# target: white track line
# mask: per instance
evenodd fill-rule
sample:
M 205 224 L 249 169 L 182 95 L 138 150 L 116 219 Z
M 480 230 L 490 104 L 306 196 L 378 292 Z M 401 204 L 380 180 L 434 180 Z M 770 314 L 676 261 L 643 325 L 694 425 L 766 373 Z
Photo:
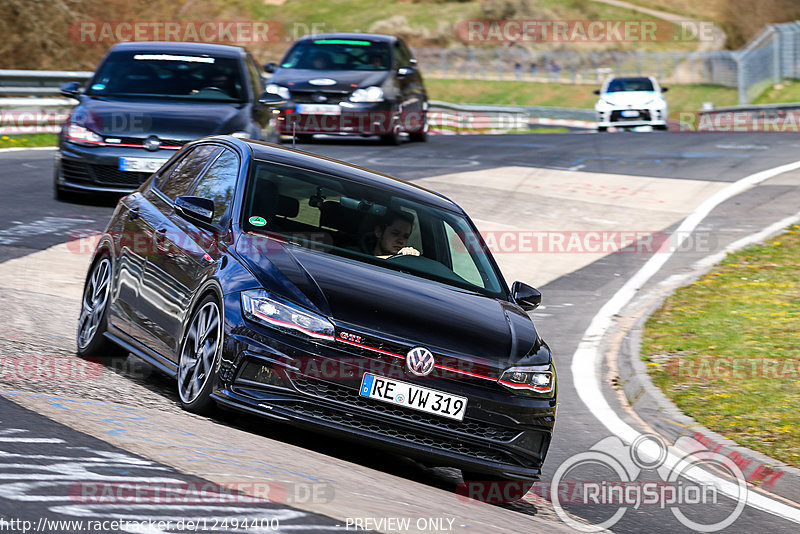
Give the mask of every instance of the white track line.
M 30 150 L 55 150 L 59 147 L 53 146 L 49 146 L 47 147 L 18 147 L 0 148 L 0 153 L 11 152 Z
M 684 220 L 671 237 L 677 236 L 677 243 L 672 243 L 669 251 L 655 254 L 617 292 L 598 312 L 587 329 L 573 357 L 571 369 L 575 388 L 580 398 L 595 417 L 612 433 L 627 443 L 631 443 L 641 434 L 618 416 L 607 402 L 601 390 L 599 371 L 601 358 L 600 343 L 612 323 L 612 318 L 624 308 L 651 277 L 657 273 L 697 226 L 713 209 L 726 200 L 768 179 L 783 173 L 800 169 L 800 161 L 773 168 L 742 178 L 711 196 L 699 206 Z M 753 492 L 747 492 L 747 505 L 796 523 L 800 523 L 800 510 Z M 691 480 L 715 483 L 722 493 L 735 499 L 739 497 L 739 489 L 736 484 L 696 468 L 686 473 Z M 673 466 L 681 462 L 679 454 L 670 453 L 665 465 Z M 763 231 L 753 235 L 761 235 Z

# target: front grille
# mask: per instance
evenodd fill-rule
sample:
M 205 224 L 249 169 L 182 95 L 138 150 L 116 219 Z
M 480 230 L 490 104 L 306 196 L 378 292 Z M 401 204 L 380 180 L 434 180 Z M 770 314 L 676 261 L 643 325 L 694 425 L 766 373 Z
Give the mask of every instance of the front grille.
M 511 462 L 518 464 L 511 455 L 505 454 L 499 450 L 475 445 L 458 440 L 453 440 L 429 435 L 416 431 L 402 428 L 375 420 L 369 420 L 344 414 L 318 406 L 305 403 L 299 403 L 292 407 L 292 411 L 335 424 L 385 436 L 422 446 L 492 462 L 507 464 Z
M 73 161 L 66 159 L 62 159 L 61 166 L 62 174 L 65 180 L 73 182 L 88 182 L 92 180 L 88 165 L 82 162 Z
M 417 423 L 422 423 L 436 428 L 503 442 L 510 442 L 520 434 L 519 430 L 499 426 L 479 421 L 466 419 L 460 422 L 448 419 L 409 408 L 405 408 L 360 396 L 357 389 L 352 389 L 338 384 L 316 380 L 301 379 L 293 382 L 296 387 L 302 392 L 325 399 L 344 403 L 365 410 L 393 416 Z
M 93 165 L 90 168 L 94 175 L 95 180 L 99 183 L 114 185 L 131 186 L 137 187 L 149 178 L 150 173 L 142 172 L 136 172 L 122 171 L 113 166 Z
M 291 98 L 294 103 L 325 104 L 338 104 L 348 98 L 349 93 L 345 92 L 321 91 L 291 91 Z
M 62 173 L 65 180 L 72 182 L 93 182 L 104 185 L 125 186 L 133 188 L 137 187 L 149 178 L 150 173 L 121 171 L 116 166 L 100 165 L 92 165 L 79 161 L 74 161 L 64 158 L 61 163 Z
M 630 121 L 632 122 L 649 121 L 651 120 L 651 116 L 649 110 L 639 110 L 639 116 L 635 117 L 622 117 L 622 110 L 615 110 L 611 112 L 611 122 L 621 122 Z
M 144 143 L 149 136 L 144 137 L 124 137 L 120 138 L 120 144 L 141 145 L 143 149 Z M 188 140 L 179 140 L 163 139 L 159 138 L 162 146 L 167 146 L 169 147 L 176 146 L 180 147 L 189 142 Z

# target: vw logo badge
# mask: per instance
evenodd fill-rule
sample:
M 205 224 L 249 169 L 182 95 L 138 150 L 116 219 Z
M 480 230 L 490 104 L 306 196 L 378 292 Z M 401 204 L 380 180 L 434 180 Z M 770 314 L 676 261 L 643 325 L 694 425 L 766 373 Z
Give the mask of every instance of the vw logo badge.
M 144 144 L 144 148 L 150 151 L 154 151 L 158 150 L 161 145 L 160 139 L 156 136 L 150 136 L 145 140 Z
M 427 376 L 433 370 L 435 362 L 433 354 L 427 349 L 423 347 L 415 347 L 408 352 L 406 358 L 406 365 L 408 370 L 413 374 L 417 376 Z

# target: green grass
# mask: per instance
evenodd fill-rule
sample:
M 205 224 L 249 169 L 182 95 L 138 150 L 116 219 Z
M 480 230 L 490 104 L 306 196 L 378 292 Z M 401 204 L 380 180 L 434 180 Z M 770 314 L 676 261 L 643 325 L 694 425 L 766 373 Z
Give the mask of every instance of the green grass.
M 48 133 L 35 133 L 31 134 L 9 135 L 0 135 L 0 148 L 21 147 L 53 146 L 57 144 L 57 135 Z
M 753 103 L 760 104 L 782 102 L 800 102 L 800 82 L 790 81 L 785 81 L 771 87 L 762 93 Z
M 479 81 L 467 83 L 460 80 L 426 79 L 425 83 L 430 98 L 456 103 L 497 104 L 564 107 L 592 109 L 598 97 L 592 91 L 600 86 L 529 82 L 519 81 Z M 676 85 L 670 86 L 666 97 L 670 107 L 670 116 L 676 119 L 681 111 L 694 111 L 699 110 L 703 102 L 713 102 L 715 106 L 726 106 L 738 104 L 738 94 L 736 89 L 718 86 L 700 85 Z
M 654 383 L 684 411 L 706 426 L 744 445 L 795 466 L 800 466 L 800 329 L 800 226 L 794 225 L 784 234 L 765 243 L 730 255 L 711 272 L 690 285 L 676 291 L 646 323 L 643 334 L 642 354 Z

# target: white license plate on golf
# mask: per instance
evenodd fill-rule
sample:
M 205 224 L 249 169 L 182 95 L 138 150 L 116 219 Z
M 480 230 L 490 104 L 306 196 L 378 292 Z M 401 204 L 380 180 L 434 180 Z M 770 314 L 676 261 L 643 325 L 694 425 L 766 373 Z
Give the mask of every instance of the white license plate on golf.
M 404 382 L 376 375 L 365 372 L 358 395 L 397 405 L 403 406 L 413 409 L 461 421 L 466 411 L 467 403 L 467 398 Z
M 155 172 L 168 160 L 166 159 L 147 158 L 125 157 L 119 157 L 119 170 L 135 172 Z
M 296 112 L 300 114 L 332 115 L 341 115 L 341 109 L 339 105 L 329 104 L 298 104 L 296 107 Z
M 639 111 L 635 110 L 625 110 L 621 111 L 621 116 L 626 118 L 639 117 L 640 113 Z

